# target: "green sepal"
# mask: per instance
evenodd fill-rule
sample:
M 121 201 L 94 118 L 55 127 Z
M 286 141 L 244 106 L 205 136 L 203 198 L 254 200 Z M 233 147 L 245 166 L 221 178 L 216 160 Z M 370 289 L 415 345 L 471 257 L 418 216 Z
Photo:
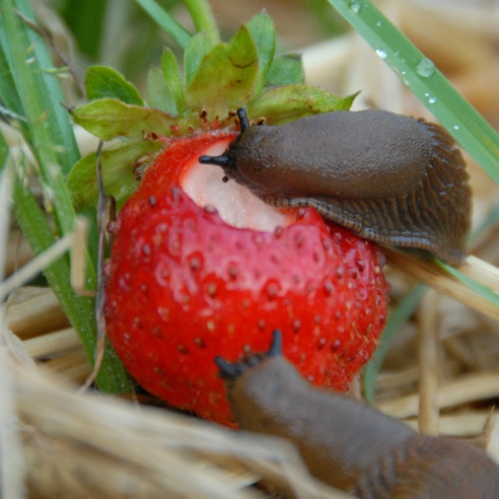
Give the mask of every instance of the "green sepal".
M 267 87 L 275 87 L 288 85 L 303 84 L 305 83 L 305 74 L 300 54 L 287 54 L 277 58 L 273 61 L 266 78 L 265 85 Z
M 88 131 L 105 141 L 118 137 L 141 138 L 146 134 L 155 134 L 159 136 L 171 136 L 171 127 L 176 125 L 177 121 L 173 116 L 156 109 L 126 104 L 116 99 L 105 98 L 88 103 L 77 108 L 72 111 L 73 120 Z
M 102 175 L 105 193 L 114 197 L 119 206 L 135 191 L 138 183 L 134 173 L 134 164 L 138 159 L 142 161 L 150 156 L 151 161 L 156 153 L 164 147 L 163 141 L 129 140 L 107 148 L 101 152 Z M 80 211 L 97 205 L 98 193 L 96 174 L 96 153 L 94 152 L 81 159 L 73 168 L 67 178 L 67 184 L 72 193 L 75 210 Z
M 129 104 L 142 106 L 143 102 L 138 91 L 133 84 L 126 80 L 121 74 L 107 66 L 96 66 L 88 67 L 85 78 L 85 84 L 87 96 L 90 101 L 105 98 L 115 98 Z
M 147 96 L 147 103 L 149 107 L 154 108 L 167 113 L 173 116 L 177 116 L 177 106 L 169 90 L 162 70 L 158 68 L 151 68 L 147 77 L 147 88 L 146 92 Z
M 255 95 L 258 95 L 262 89 L 267 78 L 267 74 L 272 65 L 276 44 L 276 38 L 274 25 L 272 20 L 265 10 L 256 15 L 246 24 L 255 45 L 258 56 L 259 69 L 257 85 L 256 84 Z
M 184 62 L 185 84 L 187 86 L 191 83 L 197 71 L 202 60 L 211 50 L 212 46 L 205 32 L 201 31 L 191 38 L 184 52 Z
M 203 58 L 191 82 L 186 91 L 186 99 L 189 106 L 192 110 L 206 110 L 209 120 L 224 116 L 231 110 L 238 108 L 251 100 L 258 80 L 259 69 L 257 49 L 249 31 L 246 27 L 242 26 L 231 41 L 227 44 L 218 44 Z
M 272 88 L 263 93 L 259 99 L 253 102 L 248 105 L 248 115 L 253 118 L 265 117 L 266 123 L 270 125 L 281 124 L 306 116 L 328 112 L 342 110 L 348 110 L 357 94 L 342 98 L 325 90 L 305 85 L 288 85 L 290 86 Z
M 170 48 L 165 48 L 162 57 L 162 68 L 163 74 L 167 87 L 176 106 L 176 114 L 180 114 L 184 112 L 188 109 L 185 98 L 183 81 L 176 57 Z

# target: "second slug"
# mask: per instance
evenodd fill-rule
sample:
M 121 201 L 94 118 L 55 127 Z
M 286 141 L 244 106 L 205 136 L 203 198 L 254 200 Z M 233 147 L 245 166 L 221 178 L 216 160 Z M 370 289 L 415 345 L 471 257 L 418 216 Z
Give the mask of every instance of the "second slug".
M 491 499 L 499 497 L 499 467 L 481 450 L 465 443 L 448 439 L 422 436 L 401 422 L 344 395 L 311 386 L 281 354 L 281 337 L 279 332 L 274 332 L 273 344 L 267 354 L 253 356 L 242 362 L 232 365 L 217 357 L 216 361 L 225 380 L 232 410 L 242 429 L 284 437 L 292 441 L 297 447 L 311 473 L 319 479 L 335 487 L 365 499 L 426 499 L 431 498 L 474 499 Z
M 250 126 L 245 110 L 239 109 L 238 114 L 242 131 L 222 156 L 201 156 L 198 161 L 222 166 L 227 176 L 246 186 L 267 202 L 282 207 L 313 206 L 326 218 L 350 229 L 363 237 L 386 245 L 427 251 L 447 262 L 456 265 L 462 263 L 465 255 L 465 244 L 470 225 L 471 195 L 464 161 L 451 136 L 439 125 L 380 110 L 369 110 L 357 112 L 339 111 L 306 117 L 280 126 Z

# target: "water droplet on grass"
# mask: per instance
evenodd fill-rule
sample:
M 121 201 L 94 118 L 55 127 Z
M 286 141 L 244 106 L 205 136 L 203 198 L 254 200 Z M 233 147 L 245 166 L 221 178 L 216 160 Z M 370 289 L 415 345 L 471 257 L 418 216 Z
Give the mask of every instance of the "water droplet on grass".
M 427 78 L 425 77 L 429 77 L 434 74 L 435 70 L 435 66 L 433 62 L 429 59 L 425 57 L 418 63 L 418 64 L 416 68 L 417 73 L 421 76 Z
M 361 9 L 360 1 L 359 3 L 357 0 L 353 0 L 349 3 L 348 7 L 351 12 L 355 13 L 359 13 L 359 12 Z
M 387 58 L 387 54 L 384 50 L 380 49 L 376 49 L 376 53 L 381 59 L 385 59 Z

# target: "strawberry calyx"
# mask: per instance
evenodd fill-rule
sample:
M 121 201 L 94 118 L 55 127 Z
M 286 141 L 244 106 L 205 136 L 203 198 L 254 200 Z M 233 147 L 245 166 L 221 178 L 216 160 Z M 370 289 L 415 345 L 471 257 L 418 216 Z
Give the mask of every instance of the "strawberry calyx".
M 262 12 L 251 19 L 226 43 L 212 43 L 203 31 L 193 36 L 185 50 L 182 75 L 176 58 L 169 48 L 164 49 L 160 68 L 152 68 L 148 77 L 145 102 L 134 85 L 108 66 L 93 66 L 88 68 L 85 81 L 86 92 L 90 102 L 71 110 L 73 121 L 104 141 L 114 141 L 104 149 L 101 158 L 104 185 L 106 193 L 113 196 L 120 207 L 139 185 L 130 164 L 139 164 L 145 168 L 164 147 L 165 138 L 180 138 L 194 134 L 227 129 L 237 130 L 236 109 L 245 107 L 250 119 L 257 121 L 263 120 L 270 125 L 278 125 L 307 115 L 349 109 L 356 95 L 341 98 L 325 90 L 305 85 L 301 57 L 285 55 L 274 58 L 276 37 L 272 21 L 266 12 Z M 96 154 L 91 152 L 74 166 L 67 179 L 78 212 L 96 206 L 98 194 L 95 172 Z

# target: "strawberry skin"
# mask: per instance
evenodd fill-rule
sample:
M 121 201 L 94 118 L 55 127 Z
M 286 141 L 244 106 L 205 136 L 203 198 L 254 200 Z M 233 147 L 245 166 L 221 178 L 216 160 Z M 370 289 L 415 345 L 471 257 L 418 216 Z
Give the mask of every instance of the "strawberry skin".
M 353 235 L 346 230 L 323 221 L 313 208 L 286 214 L 288 222 L 272 231 L 236 228 L 224 222 L 215 210 L 198 206 L 182 188 L 182 183 L 196 159 L 215 144 L 224 146 L 234 137 L 233 133 L 209 132 L 173 141 L 158 157 L 145 174 L 137 191 L 125 204 L 112 228 L 115 238 L 107 277 L 105 310 L 108 336 L 131 375 L 146 389 L 175 407 L 193 411 L 201 417 L 226 425 L 234 425 L 225 390 L 214 361 L 216 355 L 234 363 L 244 355 L 269 349 L 273 329 L 282 330 L 284 355 L 314 384 L 346 391 L 359 370 L 372 355 L 385 320 L 387 285 L 381 270 L 382 256 L 376 246 Z

